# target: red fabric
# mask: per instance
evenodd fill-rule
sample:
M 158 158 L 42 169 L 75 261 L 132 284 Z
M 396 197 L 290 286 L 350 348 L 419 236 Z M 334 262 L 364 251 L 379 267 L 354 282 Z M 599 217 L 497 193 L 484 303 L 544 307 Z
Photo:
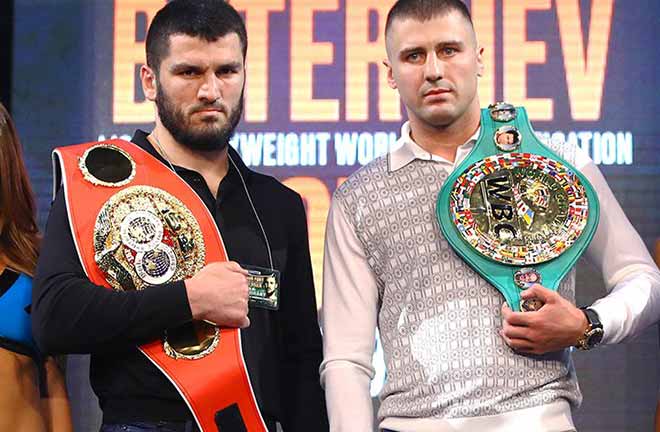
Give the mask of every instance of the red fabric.
M 94 227 L 97 215 L 111 196 L 126 188 L 143 185 L 160 188 L 177 198 L 191 211 L 200 226 L 206 247 L 205 263 L 227 260 L 225 249 L 214 221 L 203 203 L 190 187 L 165 165 L 134 144 L 121 140 L 110 140 L 103 143 L 119 147 L 130 154 L 136 165 L 136 175 L 127 185 L 120 187 L 97 186 L 84 179 L 78 163 L 85 151 L 98 143 L 94 142 L 58 148 L 54 151 L 59 157 L 63 176 L 67 206 L 74 238 L 82 265 L 91 282 L 112 289 L 94 259 Z M 237 403 L 248 432 L 267 431 L 254 397 L 240 347 L 240 333 L 238 329 L 220 328 L 220 343 L 211 354 L 196 360 L 180 359 L 176 360 L 165 354 L 162 341 L 158 340 L 142 345 L 140 349 L 173 383 L 186 401 L 203 432 L 218 431 L 215 421 L 215 412 Z

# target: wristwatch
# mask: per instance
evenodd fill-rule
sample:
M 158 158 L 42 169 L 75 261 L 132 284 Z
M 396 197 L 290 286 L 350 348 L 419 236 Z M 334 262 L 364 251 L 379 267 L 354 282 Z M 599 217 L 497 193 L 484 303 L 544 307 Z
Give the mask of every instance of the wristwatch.
M 604 334 L 603 327 L 595 310 L 584 307 L 585 308 L 580 308 L 587 318 L 588 326 L 584 333 L 579 337 L 575 347 L 581 350 L 589 350 L 597 346 L 601 341 Z

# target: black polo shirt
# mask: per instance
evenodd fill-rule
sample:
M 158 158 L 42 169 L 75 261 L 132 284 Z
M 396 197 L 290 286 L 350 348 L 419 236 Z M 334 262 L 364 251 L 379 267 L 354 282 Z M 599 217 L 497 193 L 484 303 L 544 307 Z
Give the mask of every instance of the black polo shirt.
M 49 354 L 72 353 L 91 353 L 90 382 L 99 399 L 106 423 L 167 420 L 178 421 L 190 419 L 191 414 L 176 390 L 165 377 L 135 346 L 161 336 L 165 330 L 190 321 L 192 317 L 183 281 L 165 284 L 140 291 L 117 292 L 92 284 L 87 278 L 79 261 L 69 225 L 63 188 L 57 194 L 50 211 L 33 290 L 33 332 L 40 349 Z M 285 431 L 322 431 L 328 429 L 324 398 L 317 375 L 322 353 L 308 243 L 306 217 L 301 197 L 271 177 L 249 170 L 231 146 L 229 152 L 244 179 L 270 244 L 275 268 L 281 271 L 280 309 L 276 311 L 256 308 L 249 309 L 250 327 L 241 331 L 243 350 L 252 384 L 262 413 L 270 429 L 275 430 L 275 421 L 282 423 Z M 228 172 L 221 182 L 217 193 L 212 193 L 200 173 L 176 166 L 176 173 L 193 188 L 212 214 L 221 234 L 229 259 L 245 265 L 270 266 L 266 243 L 236 168 L 230 163 Z M 146 138 L 147 133 L 137 130 L 132 141 L 166 164 Z

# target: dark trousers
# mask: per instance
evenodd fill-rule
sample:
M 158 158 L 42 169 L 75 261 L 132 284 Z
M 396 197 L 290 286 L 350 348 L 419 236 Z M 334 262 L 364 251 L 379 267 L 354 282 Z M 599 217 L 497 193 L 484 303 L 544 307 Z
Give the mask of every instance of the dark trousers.
M 120 424 L 103 424 L 101 427 L 100 432 L 200 432 L 194 421 L 180 422 L 162 422 L 136 422 Z

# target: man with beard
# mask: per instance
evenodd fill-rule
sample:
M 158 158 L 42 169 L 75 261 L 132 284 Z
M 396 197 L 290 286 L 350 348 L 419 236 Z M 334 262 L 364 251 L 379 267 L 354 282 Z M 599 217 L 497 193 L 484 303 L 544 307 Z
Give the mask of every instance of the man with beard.
M 200 241 L 180 234 L 186 225 L 158 207 L 165 216 L 137 211 L 123 219 L 119 244 L 107 241 L 108 249 L 91 254 L 110 283 L 93 284 L 93 273 L 82 267 L 84 248 L 78 247 L 78 229 L 71 213 L 76 204 L 68 192 L 73 187 L 67 173 L 50 211 L 34 292 L 33 313 L 35 340 L 46 353 L 91 353 L 91 382 L 103 412 L 103 431 L 143 430 L 192 431 L 200 424 L 172 383 L 135 346 L 167 336 L 167 331 L 195 321 L 212 323 L 221 328 L 243 328 L 240 340 L 252 388 L 266 427 L 274 432 L 278 421 L 285 431 L 322 431 L 328 429 L 322 390 L 318 381 L 321 347 L 308 244 L 306 218 L 301 197 L 272 178 L 249 170 L 228 142 L 242 114 L 247 38 L 243 21 L 236 11 L 222 0 L 177 0 L 169 2 L 153 19 L 146 38 L 147 64 L 140 69 L 144 95 L 156 105 L 155 129 L 149 133 L 138 130 L 130 143 L 119 144 L 132 155 L 144 151 L 159 165 L 146 175 L 136 156 L 132 172 L 167 191 L 172 179 L 158 178 L 163 169 L 172 177 L 172 171 L 187 184 L 219 230 L 228 260 L 207 263 L 193 275 L 175 281 L 169 272 L 170 259 L 199 247 Z M 251 296 L 248 308 L 248 277 L 260 272 L 280 275 L 278 305 L 265 301 L 254 307 Z M 84 155 L 80 159 L 83 186 L 111 194 L 121 183 L 107 184 L 94 178 L 93 165 Z M 211 380 L 211 370 L 200 370 L 198 382 Z M 156 231 L 164 238 L 154 249 L 150 239 Z M 239 425 L 221 428 L 223 432 L 246 429 Z M 140 271 L 137 263 L 146 262 L 150 253 L 153 260 Z M 229 391 L 220 383 L 212 383 L 220 393 Z M 104 234 L 94 231 L 95 248 Z M 93 225 L 103 219 L 95 214 L 89 219 Z M 161 231 L 143 228 L 151 221 Z M 57 149 L 61 161 L 66 150 Z M 130 225 L 141 217 L 147 222 Z M 100 148 L 98 142 L 86 148 Z

